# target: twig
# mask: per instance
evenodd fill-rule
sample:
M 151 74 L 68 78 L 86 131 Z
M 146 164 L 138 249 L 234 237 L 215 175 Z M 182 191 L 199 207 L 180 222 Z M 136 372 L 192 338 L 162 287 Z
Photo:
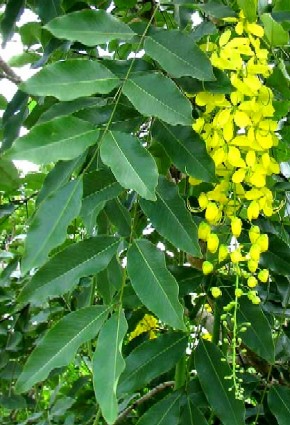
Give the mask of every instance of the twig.
M 0 68 L 3 72 L 5 74 L 1 74 L 1 77 L 5 78 L 17 85 L 21 83 L 23 81 L 3 59 L 0 55 Z
M 121 412 L 114 424 L 115 425 L 120 422 L 135 408 L 147 401 L 158 393 L 169 387 L 175 386 L 174 385 L 174 381 L 169 381 L 161 384 L 157 386 L 139 399 L 137 400 L 131 405 L 127 408 Z

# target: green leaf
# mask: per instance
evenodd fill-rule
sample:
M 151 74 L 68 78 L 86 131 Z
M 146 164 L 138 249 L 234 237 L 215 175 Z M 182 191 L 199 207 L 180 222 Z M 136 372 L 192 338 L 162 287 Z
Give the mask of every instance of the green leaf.
M 164 254 L 150 242 L 147 240 L 136 240 L 128 250 L 127 259 L 128 263 L 127 268 L 129 277 L 136 293 L 144 305 L 158 317 L 162 321 L 174 328 L 185 330 L 185 326 L 183 320 L 183 309 L 178 299 L 178 285 L 175 279 L 171 274 L 166 267 Z
M 264 267 L 268 268 L 274 272 L 278 274 L 286 275 L 290 275 L 290 249 L 286 243 L 281 240 L 281 239 L 274 235 L 269 235 L 269 247 L 268 251 L 262 254 L 260 260 L 260 264 Z
M 25 251 L 21 266 L 22 273 L 26 274 L 31 268 L 41 266 L 47 259 L 49 252 L 54 248 L 59 245 L 65 240 L 67 228 L 70 223 L 79 213 L 81 207 L 82 191 L 82 179 L 71 181 L 51 195 L 41 203 L 32 220 L 25 243 Z
M 137 423 L 137 425 L 179 425 L 179 405 L 182 394 L 180 391 L 176 391 L 160 401 L 155 404 L 147 410 Z
M 109 169 L 100 169 L 91 172 L 84 175 L 83 184 L 83 197 L 81 214 L 83 212 L 88 213 L 88 211 L 92 211 L 97 208 L 99 204 L 111 199 L 116 198 L 123 189 L 122 188 L 119 183 L 115 180 L 114 176 Z
M 41 268 L 36 273 L 29 282 L 25 285 L 20 294 L 18 300 L 21 304 L 29 302 L 39 304 L 51 298 L 60 296 L 72 290 L 79 280 L 82 277 L 96 274 L 108 266 L 112 258 L 116 254 L 120 241 L 118 238 L 107 236 L 98 236 L 71 245 L 60 252 L 53 257 Z
M 2 46 L 4 48 L 7 41 L 11 38 L 13 34 L 15 29 L 15 25 L 17 21 L 23 12 L 25 5 L 25 0 L 8 0 L 5 9 L 3 16 L 1 16 L 1 32 L 3 41 Z
M 99 133 L 91 124 L 72 116 L 58 118 L 43 124 L 36 125 L 28 134 L 15 140 L 11 148 L 5 152 L 5 157 L 9 159 L 28 160 L 36 164 L 46 164 L 60 160 L 69 160 L 79 156 L 82 153 L 90 146 L 97 142 Z
M 130 78 L 124 83 L 123 92 L 128 98 L 137 110 L 142 114 L 149 117 L 154 116 L 170 124 L 175 125 L 179 124 L 184 125 L 191 125 L 193 120 L 191 113 L 192 109 L 190 101 L 183 95 L 173 81 L 161 74 L 157 73 L 152 73 L 145 75 L 137 76 Z
M 153 225 L 161 235 L 170 241 L 176 247 L 191 254 L 196 257 L 200 257 L 201 255 L 197 233 L 197 227 L 191 217 L 191 215 L 180 196 L 176 185 L 167 181 L 164 176 L 160 176 L 158 185 L 156 190 L 157 200 L 158 201 L 152 202 L 144 200 L 140 200 L 141 207 L 144 212 L 151 221 Z
M 142 146 L 141 142 L 137 138 L 127 134 L 116 131 L 108 131 L 104 137 L 101 144 L 100 151 L 102 161 L 108 166 L 110 167 L 116 179 L 121 185 L 127 189 L 133 189 L 143 197 L 150 200 L 156 200 L 155 190 L 158 180 L 158 174 L 157 167 L 154 160 L 148 151 Z
M 155 121 L 152 130 L 152 135 L 163 147 L 169 157 L 179 170 L 196 178 L 206 182 L 213 182 L 216 180 L 215 175 L 215 166 L 213 161 L 207 153 L 204 141 L 193 131 L 191 127 L 175 126 L 171 126 L 161 121 Z
M 61 187 L 68 182 L 73 172 L 78 170 L 78 169 L 83 163 L 85 159 L 86 155 L 84 154 L 79 157 L 69 161 L 59 161 L 51 171 L 47 174 L 36 200 L 36 206 L 51 194 L 56 191 Z
M 118 406 L 116 394 L 117 385 L 121 374 L 126 366 L 121 351 L 122 343 L 127 331 L 128 327 L 124 313 L 121 309 L 119 312 L 114 314 L 105 324 L 101 330 L 97 343 L 96 349 L 93 358 L 93 380 L 95 393 L 97 401 L 99 404 L 104 418 L 110 425 L 114 423 L 118 414 Z
M 96 336 L 107 316 L 108 312 L 108 308 L 103 306 L 90 306 L 68 314 L 52 327 L 36 347 L 28 359 L 21 374 L 16 383 L 15 390 L 19 393 L 27 391 L 36 383 L 45 380 L 49 374 L 53 369 L 65 366 L 72 361 L 79 347 Z
M 21 67 L 34 62 L 38 60 L 40 57 L 41 56 L 36 53 L 28 52 L 24 52 L 24 53 L 14 56 L 8 60 L 10 61 L 8 62 L 11 67 Z
M 290 421 L 290 390 L 289 388 L 277 385 L 273 385 L 268 394 L 268 402 L 269 408 L 273 414 L 276 418 L 279 425 L 289 425 Z
M 231 17 L 235 17 L 236 15 L 234 11 L 230 7 L 218 2 L 208 2 L 210 3 L 202 4 L 198 4 L 196 7 L 206 14 L 215 18 L 219 19 Z
M 190 76 L 202 80 L 215 80 L 211 64 L 205 53 L 201 51 L 188 35 L 176 30 L 169 30 L 161 30 L 146 37 L 144 48 L 147 54 L 159 63 L 161 67 L 174 77 Z
M 289 41 L 289 36 L 288 32 L 283 29 L 282 25 L 276 22 L 269 13 L 266 13 L 261 16 L 261 21 L 263 22 L 265 33 L 265 35 L 269 42 L 272 47 L 281 46 L 287 45 Z
M 178 332 L 177 332 L 163 334 L 156 339 L 146 341 L 133 350 L 126 359 L 126 368 L 121 376 L 118 388 L 118 394 L 121 395 L 131 394 L 150 383 L 154 379 L 172 369 L 184 353 L 187 346 L 188 338 L 186 334 Z
M 198 408 L 192 402 L 189 397 L 186 397 L 186 401 L 185 405 L 181 407 L 181 419 L 179 425 L 208 425 L 208 423 L 204 416 Z
M 235 392 L 229 390 L 233 385 L 233 380 L 224 378 L 232 375 L 232 371 L 226 362 L 222 361 L 224 358 L 222 352 L 213 344 L 201 338 L 198 346 L 195 352 L 195 367 L 202 387 L 207 398 L 215 413 L 221 421 L 223 425 L 245 425 L 245 410 L 243 402 L 235 398 Z
M 116 18 L 102 10 L 83 10 L 64 15 L 66 16 L 55 18 L 44 27 L 51 32 L 55 37 L 74 41 L 78 41 L 85 45 L 93 47 L 98 44 L 103 44 L 116 39 L 129 40 L 134 36 L 134 32 L 130 28 L 130 27 Z
M 272 335 L 272 330 L 270 325 L 262 310 L 259 306 L 253 304 L 247 298 L 241 298 L 239 301 L 239 308 L 237 318 L 239 324 L 247 323 L 251 323 L 246 332 L 241 333 L 240 336 L 245 345 L 247 345 L 251 350 L 270 363 L 273 364 L 275 359 L 274 346 Z
M 62 13 L 62 9 L 61 6 L 62 0 L 47 0 L 44 2 L 41 0 L 37 0 L 37 10 L 40 17 L 43 23 L 44 22 L 45 23 L 49 21 Z
M 15 166 L 12 162 L 2 159 L 0 159 L 0 191 L 8 192 L 13 190 L 17 188 L 19 186 L 20 182 L 18 175 L 18 172 Z
M 238 0 L 238 4 L 240 8 L 244 13 L 245 18 L 250 22 L 254 22 L 257 18 L 257 12 L 258 0 Z
M 40 71 L 25 82 L 20 85 L 22 90 L 32 95 L 41 96 L 53 96 L 62 101 L 68 101 L 97 93 L 106 94 L 118 86 L 118 78 L 99 62 L 95 61 L 80 59 L 69 59 L 69 60 L 58 62 L 47 66 Z
M 120 235 L 125 237 L 130 236 L 131 230 L 131 216 L 127 208 L 123 205 L 119 199 L 114 199 L 108 202 L 107 202 L 105 207 L 105 211 L 109 219 L 116 227 Z

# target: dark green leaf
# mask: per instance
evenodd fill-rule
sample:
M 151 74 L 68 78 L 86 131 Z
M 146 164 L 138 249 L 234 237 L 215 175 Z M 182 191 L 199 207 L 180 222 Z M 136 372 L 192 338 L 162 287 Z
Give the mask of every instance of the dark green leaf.
M 178 284 L 166 267 L 164 254 L 150 242 L 147 240 L 137 240 L 129 249 L 127 254 L 128 264 L 128 273 L 133 287 L 136 293 L 145 306 L 164 322 L 175 328 L 184 330 L 183 313 L 183 309 L 178 299 Z
M 99 404 L 104 418 L 110 425 L 114 423 L 118 414 L 118 407 L 116 393 L 117 385 L 121 374 L 125 367 L 125 362 L 122 355 L 121 350 L 122 343 L 127 331 L 128 325 L 123 311 L 121 309 L 119 312 L 114 314 L 105 324 L 101 330 L 97 343 L 96 350 L 93 357 L 93 379 L 95 392 L 97 401 Z
M 25 244 L 25 253 L 21 265 L 22 274 L 26 274 L 31 268 L 41 266 L 47 259 L 49 252 L 54 248 L 59 245 L 65 240 L 67 228 L 70 223 L 78 214 L 81 208 L 82 190 L 82 180 L 80 179 L 68 183 L 52 194 L 41 203 L 32 220 L 27 236 Z
M 15 389 L 18 393 L 27 391 L 36 383 L 44 380 L 53 369 L 69 364 L 73 359 L 79 346 L 95 337 L 97 334 L 108 314 L 108 308 L 101 306 L 90 306 L 68 314 L 64 317 L 52 328 L 47 333 L 34 350 L 28 359 L 20 376 L 17 381 Z
M 242 340 L 251 350 L 270 363 L 274 364 L 274 344 L 272 336 L 272 330 L 270 325 L 261 308 L 253 303 L 244 297 L 239 300 L 238 322 L 241 326 L 244 323 L 250 323 L 251 325 L 247 327 L 247 331 L 240 334 Z
M 78 41 L 87 46 L 94 46 L 98 44 L 103 44 L 116 39 L 129 40 L 134 36 L 134 32 L 130 28 L 130 27 L 111 15 L 102 10 L 82 10 L 65 15 L 65 16 L 56 18 L 45 26 L 55 37 L 74 41 Z
M 56 191 L 61 187 L 68 182 L 73 172 L 78 170 L 78 169 L 83 163 L 85 159 L 85 154 L 79 157 L 69 161 L 59 161 L 51 171 L 47 175 L 44 181 L 41 189 L 36 200 L 37 206 L 41 202 L 51 194 Z
M 179 425 L 179 403 L 182 396 L 182 392 L 176 391 L 152 406 L 145 413 L 140 419 L 137 423 L 137 425 Z
M 5 157 L 9 159 L 28 160 L 36 164 L 46 164 L 60 160 L 69 160 L 79 156 L 82 153 L 90 146 L 98 141 L 99 132 L 89 123 L 71 116 L 56 118 L 49 122 L 37 125 L 26 135 L 17 139 L 13 144 L 11 148 L 5 152 Z
M 21 291 L 18 301 L 21 303 L 31 302 L 39 304 L 51 298 L 60 296 L 73 289 L 81 277 L 93 275 L 99 272 L 107 266 L 116 252 L 117 251 L 120 240 L 116 238 L 108 236 L 101 236 L 92 238 L 73 244 L 57 254 L 53 257 L 41 268 L 37 272 Z
M 107 202 L 105 207 L 105 211 L 109 219 L 116 227 L 120 235 L 125 237 L 130 236 L 131 230 L 131 217 L 129 212 L 127 208 L 123 205 L 119 199 L 114 199 L 108 202 Z
M 192 219 L 190 214 L 179 194 L 176 185 L 167 181 L 164 177 L 160 176 L 158 185 L 156 190 L 157 200 L 158 201 L 152 202 L 144 200 L 140 200 L 141 207 L 159 233 L 171 242 L 176 247 L 191 254 L 196 257 L 200 257 L 201 255 L 197 234 L 197 227 Z
M 156 121 L 153 126 L 152 131 L 153 138 L 154 138 L 160 143 L 161 143 L 167 154 L 178 168 L 181 171 L 205 182 L 211 182 L 215 181 L 215 169 L 214 162 L 207 153 L 204 141 L 193 131 L 191 127 L 171 126 L 161 121 Z
M 208 2 L 208 3 L 201 5 L 197 5 L 198 9 L 199 9 L 207 15 L 211 16 L 215 18 L 222 19 L 222 18 L 235 17 L 235 13 L 230 7 L 217 2 Z
M 84 175 L 83 184 L 83 197 L 81 215 L 84 211 L 86 215 L 90 211 L 92 211 L 97 208 L 99 204 L 103 202 L 117 197 L 122 190 L 122 188 L 118 182 L 115 179 L 112 173 L 107 169 L 101 169 L 86 174 Z
M 187 345 L 188 339 L 186 335 L 180 332 L 175 332 L 173 333 L 167 333 L 158 337 L 157 339 L 149 340 L 143 343 L 133 350 L 126 359 L 126 368 L 121 376 L 118 391 L 119 395 L 131 394 L 148 384 L 157 377 L 172 369 L 184 353 Z
M 37 0 L 37 3 L 38 13 L 43 23 L 45 23 L 49 21 L 62 13 L 62 9 L 61 6 L 62 0 L 45 0 L 45 3 L 41 0 Z
M 18 172 L 16 168 L 13 163 L 13 162 L 2 159 L 0 161 L 0 191 L 9 192 L 15 189 L 19 186 L 20 180 L 19 182 Z
M 179 424 L 180 425 L 208 425 L 208 423 L 206 420 L 204 416 L 198 408 L 192 402 L 189 397 L 186 397 L 186 402 L 184 406 L 182 406 L 181 411 L 181 418 Z
M 15 24 L 20 17 L 24 10 L 25 2 L 25 0 L 8 0 L 5 9 L 4 14 L 1 20 L 1 31 L 3 42 L 2 46 L 5 47 L 6 42 L 11 38 L 14 32 L 15 26 Z
M 192 125 L 191 104 L 185 96 L 184 97 L 172 80 L 158 73 L 152 73 L 146 75 L 136 76 L 127 80 L 124 85 L 123 90 L 124 93 L 140 113 L 146 116 L 154 116 L 170 124 L 175 125 L 179 124 L 184 125 Z
M 274 235 L 269 235 L 269 250 L 261 255 L 260 264 L 276 273 L 284 275 L 290 275 L 290 249 L 286 243 L 281 240 L 281 239 Z
M 22 90 L 32 95 L 41 96 L 53 96 L 62 101 L 68 101 L 97 93 L 106 94 L 113 90 L 118 84 L 118 78 L 113 74 L 99 62 L 95 61 L 80 59 L 71 59 L 48 65 L 21 85 Z
M 201 338 L 195 353 L 195 365 L 201 385 L 207 398 L 215 413 L 220 419 L 223 425 L 245 425 L 245 410 L 243 402 L 235 398 L 235 392 L 229 390 L 233 385 L 233 380 L 224 378 L 232 375 L 232 371 L 226 362 L 222 361 L 223 355 L 221 351 L 213 344 Z
M 159 63 L 161 67 L 174 77 L 190 76 L 202 80 L 214 80 L 214 77 L 211 64 L 207 56 L 194 44 L 189 36 L 177 30 L 170 30 L 165 29 L 154 33 L 146 38 L 144 46 L 146 53 Z
M 290 421 L 290 389 L 286 387 L 278 386 L 280 385 L 272 386 L 268 394 L 268 404 L 271 411 L 276 418 L 279 425 L 289 425 Z
M 138 139 L 128 134 L 115 131 L 108 131 L 103 139 L 100 150 L 102 160 L 106 165 L 110 167 L 117 180 L 124 187 L 128 189 L 133 189 L 143 197 L 150 200 L 156 200 L 155 187 L 157 186 L 158 174 L 156 165 L 152 157 L 147 150 L 143 147 Z

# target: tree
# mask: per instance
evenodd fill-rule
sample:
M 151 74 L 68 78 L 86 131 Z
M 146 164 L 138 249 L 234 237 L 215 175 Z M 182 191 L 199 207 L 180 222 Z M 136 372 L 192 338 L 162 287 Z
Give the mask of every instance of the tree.
M 290 5 L 287 0 L 196 1 L 182 0 L 147 1 L 7 0 L 1 20 L 3 46 L 17 31 L 24 46 L 24 52 L 7 63 L 0 61 L 1 76 L 18 85 L 18 91 L 9 103 L 1 96 L 2 134 L 0 165 L 1 286 L 0 311 L 1 350 L 0 357 L 0 409 L 3 424 L 148 424 L 197 425 L 290 424 L 289 362 L 290 358 L 289 309 L 290 241 L 288 183 L 290 154 L 288 117 L 290 101 L 289 52 Z M 19 159 L 39 164 L 39 171 L 22 175 L 12 161 Z M 25 82 L 20 81 L 15 68 L 30 63 L 38 72 Z M 37 15 L 34 21 L 20 26 L 16 23 L 26 7 Z M 18 137 L 23 126 L 28 134 Z

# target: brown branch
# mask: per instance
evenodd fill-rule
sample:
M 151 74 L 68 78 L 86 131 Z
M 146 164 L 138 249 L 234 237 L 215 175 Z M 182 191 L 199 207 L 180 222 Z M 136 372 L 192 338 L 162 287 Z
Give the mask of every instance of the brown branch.
M 1 77 L 5 78 L 17 85 L 18 85 L 23 81 L 3 59 L 0 55 L 0 68 L 3 72 L 3 74 L 1 74 Z
M 125 419 L 132 410 L 150 399 L 160 392 L 169 387 L 175 386 L 174 385 L 174 381 L 169 381 L 161 384 L 157 386 L 146 394 L 137 400 L 131 405 L 127 408 L 121 412 L 114 424 L 115 425 Z

